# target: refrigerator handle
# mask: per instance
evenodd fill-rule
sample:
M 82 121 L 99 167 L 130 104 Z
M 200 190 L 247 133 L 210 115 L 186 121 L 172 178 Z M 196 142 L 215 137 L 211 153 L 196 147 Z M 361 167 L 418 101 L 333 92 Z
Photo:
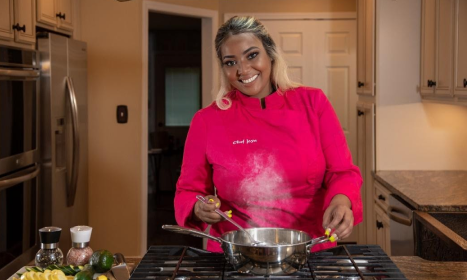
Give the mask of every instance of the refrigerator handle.
M 67 185 L 67 206 L 70 207 L 74 205 L 74 202 L 77 188 L 77 184 L 79 168 L 79 153 L 80 149 L 79 144 L 79 128 L 78 109 L 75 91 L 74 88 L 72 78 L 67 76 L 66 79 L 71 111 L 73 130 L 72 128 L 73 140 L 72 162 L 71 173 L 71 180 Z
M 39 174 L 40 170 L 40 165 L 36 164 L 35 166 L 31 167 L 32 171 L 24 175 L 12 178 L 9 178 L 0 180 L 0 190 L 5 189 L 10 187 L 24 182 L 30 180 L 34 178 Z

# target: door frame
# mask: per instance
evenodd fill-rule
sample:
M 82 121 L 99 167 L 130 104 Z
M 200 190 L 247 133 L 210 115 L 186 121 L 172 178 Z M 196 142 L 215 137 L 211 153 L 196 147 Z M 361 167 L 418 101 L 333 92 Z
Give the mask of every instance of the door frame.
M 224 13 L 224 22 L 230 18 L 234 16 L 252 16 L 260 20 L 299 20 L 322 19 L 336 19 L 334 20 L 343 19 L 357 19 L 357 12 L 339 12 L 335 13 Z
M 218 79 L 219 71 L 216 54 L 213 43 L 218 29 L 218 11 L 156 2 L 149 0 L 144 0 L 142 7 L 142 104 L 141 108 L 142 120 L 142 167 L 141 174 L 142 178 L 141 207 L 141 247 L 140 252 L 147 252 L 147 215 L 148 205 L 147 201 L 148 189 L 148 100 L 148 53 L 149 13 L 154 12 L 199 18 L 201 19 L 201 23 L 202 71 L 202 106 L 206 108 L 215 98 L 215 94 L 218 89 L 219 77 Z

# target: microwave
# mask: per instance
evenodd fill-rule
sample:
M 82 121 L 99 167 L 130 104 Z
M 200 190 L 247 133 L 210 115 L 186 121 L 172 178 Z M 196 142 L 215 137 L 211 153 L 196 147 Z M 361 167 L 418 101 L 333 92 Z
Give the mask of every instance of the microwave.
M 39 139 L 39 87 L 40 75 L 37 52 L 32 50 L 25 50 L 8 47 L 0 47 L 0 175 L 20 169 L 30 165 L 38 161 Z

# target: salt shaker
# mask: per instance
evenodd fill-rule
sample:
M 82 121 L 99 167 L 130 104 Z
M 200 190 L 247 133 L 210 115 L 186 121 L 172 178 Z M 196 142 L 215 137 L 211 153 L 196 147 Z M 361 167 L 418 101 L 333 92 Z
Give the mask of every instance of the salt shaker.
M 92 227 L 82 225 L 80 226 L 75 226 L 70 229 L 72 242 L 72 246 L 67 254 L 67 264 L 70 265 L 79 266 L 84 265 L 88 263 L 93 253 L 93 251 L 89 246 L 90 239 L 92 231 Z
M 39 233 L 41 245 L 41 249 L 36 253 L 35 260 L 35 265 L 45 269 L 48 266 L 53 264 L 58 265 L 62 265 L 63 261 L 63 254 L 58 245 L 60 237 L 61 232 L 61 228 L 55 227 L 46 227 L 39 229 Z

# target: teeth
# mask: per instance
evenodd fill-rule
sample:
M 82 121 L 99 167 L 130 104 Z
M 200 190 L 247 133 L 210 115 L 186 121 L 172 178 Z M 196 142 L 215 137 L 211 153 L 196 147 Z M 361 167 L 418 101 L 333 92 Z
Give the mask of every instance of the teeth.
M 249 79 L 245 80 L 240 80 L 245 84 L 246 84 L 250 83 L 255 80 L 258 76 L 258 74 Z

